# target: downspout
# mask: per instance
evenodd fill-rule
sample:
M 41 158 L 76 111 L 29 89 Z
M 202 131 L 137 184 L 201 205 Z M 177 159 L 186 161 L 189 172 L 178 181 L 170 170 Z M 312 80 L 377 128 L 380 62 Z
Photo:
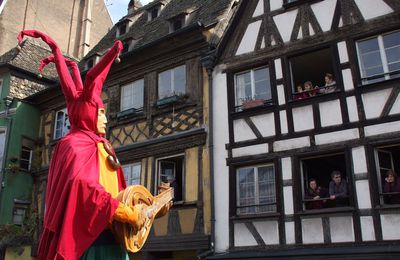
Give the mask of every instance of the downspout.
M 8 156 L 11 129 L 12 127 L 13 117 L 9 117 L 9 110 L 13 101 L 13 97 L 7 96 L 4 98 L 5 110 L 5 114 L 4 118 L 7 122 L 6 137 L 3 154 L 3 159 L 1 167 L 0 178 L 1 183 L 0 184 L 0 198 L 3 196 L 1 196 L 4 186 L 4 180 L 6 164 L 6 160 Z
M 79 56 L 83 57 L 89 52 L 90 46 L 90 39 L 92 20 L 92 12 L 93 0 L 86 0 L 85 3 L 85 12 L 84 17 L 82 23 L 83 30 L 82 34 L 83 40 L 81 51 L 81 55 Z
M 198 259 L 203 259 L 209 255 L 214 253 L 215 243 L 215 213 L 214 186 L 215 188 L 214 179 L 214 157 L 213 126 L 213 74 L 215 59 L 216 50 L 211 50 L 201 59 L 202 65 L 207 69 L 208 83 L 209 88 L 208 95 L 208 100 L 209 106 L 208 117 L 209 121 L 208 126 L 208 145 L 210 165 L 210 192 L 211 202 L 210 200 L 211 208 L 211 233 L 210 250 L 209 250 L 198 255 Z

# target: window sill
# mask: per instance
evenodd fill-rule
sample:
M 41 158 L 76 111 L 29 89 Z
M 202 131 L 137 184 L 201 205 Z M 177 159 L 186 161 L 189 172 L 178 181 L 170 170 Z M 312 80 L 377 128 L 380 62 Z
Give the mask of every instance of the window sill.
M 143 108 L 139 109 L 131 108 L 117 113 L 116 115 L 117 121 L 120 121 L 135 117 L 143 114 Z
M 239 215 L 230 217 L 231 220 L 233 221 L 237 221 L 249 219 L 267 218 L 278 218 L 281 214 L 277 212 L 273 213 L 269 213 L 257 214 Z
M 400 204 L 381 204 L 383 205 L 379 205 L 375 207 L 375 209 L 384 211 L 385 210 L 399 210 L 400 208 Z
M 336 94 L 342 92 L 340 91 L 342 90 L 338 89 L 334 91 L 329 93 L 321 93 L 311 97 L 309 97 L 298 99 L 294 99 L 293 96 L 296 94 L 292 94 L 292 98 L 292 99 L 287 102 L 289 103 L 299 103 L 304 102 L 308 100 L 314 100 L 318 99 L 322 97 L 330 96 L 334 96 Z
M 323 209 L 305 210 L 294 214 L 297 215 L 301 216 L 318 215 L 334 214 L 339 213 L 351 213 L 355 211 L 355 208 L 353 207 L 339 207 L 335 208 L 327 208 Z
M 183 94 L 184 95 L 175 95 L 167 97 L 157 100 L 156 105 L 156 106 L 160 108 L 160 107 L 164 107 L 178 103 L 182 103 L 187 99 L 187 95 Z
M 240 114 L 245 113 L 251 111 L 258 111 L 263 110 L 269 108 L 273 108 L 275 105 L 275 103 L 273 103 L 270 101 L 264 101 L 264 104 L 259 105 L 251 107 L 245 108 L 244 108 L 241 106 L 235 107 L 233 113 L 236 114 Z

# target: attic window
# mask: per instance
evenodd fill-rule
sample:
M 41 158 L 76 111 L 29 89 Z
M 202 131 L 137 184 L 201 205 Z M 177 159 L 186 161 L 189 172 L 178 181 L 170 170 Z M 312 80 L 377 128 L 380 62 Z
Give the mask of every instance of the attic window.
M 126 23 L 119 26 L 119 34 L 120 36 L 125 34 L 127 30 L 127 24 Z
M 84 69 L 88 70 L 92 68 L 97 62 L 99 58 L 99 55 L 95 54 L 95 55 L 89 58 L 86 62 L 86 68 Z
M 147 9 L 148 17 L 148 21 L 152 21 L 158 17 L 159 17 L 164 6 L 164 4 L 160 2 L 160 3 L 157 4 Z
M 169 29 L 170 33 L 174 32 L 184 27 L 186 23 L 187 14 L 186 13 L 177 16 L 171 19 L 170 19 L 169 23 L 170 23 Z
M 158 17 L 159 13 L 159 8 L 156 7 L 152 9 L 151 12 L 151 20 L 153 20 Z
M 126 53 L 130 51 L 130 48 L 133 41 L 131 40 L 133 39 L 128 39 L 124 41 L 123 42 L 123 46 L 122 53 Z

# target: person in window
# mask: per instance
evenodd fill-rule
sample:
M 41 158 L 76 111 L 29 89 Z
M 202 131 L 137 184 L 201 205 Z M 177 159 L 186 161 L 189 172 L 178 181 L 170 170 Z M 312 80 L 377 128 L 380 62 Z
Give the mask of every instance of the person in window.
M 325 203 L 327 201 L 322 199 L 328 197 L 328 191 L 324 188 L 317 185 L 317 183 L 316 179 L 312 178 L 309 181 L 309 186 L 307 190 L 306 189 L 305 198 L 307 200 L 315 200 L 313 201 L 307 201 L 306 204 L 306 209 L 321 209 L 323 208 Z
M 297 92 L 294 96 L 294 100 L 298 100 L 307 98 L 308 96 L 308 94 L 304 92 L 303 87 L 300 85 L 298 85 L 297 88 Z
M 348 200 L 348 191 L 347 184 L 346 180 L 342 179 L 342 175 L 341 175 L 340 171 L 334 171 L 330 174 L 332 179 L 329 185 L 329 191 L 330 199 L 335 202 L 335 206 L 338 207 L 348 206 L 349 205 Z
M 304 84 L 304 91 L 306 92 L 305 94 L 309 97 L 313 97 L 317 95 L 318 93 L 318 86 L 316 86 L 314 87 L 312 82 L 310 81 L 306 81 Z
M 326 73 L 325 76 L 325 86 L 319 90 L 319 92 L 324 94 L 331 93 L 335 91 L 336 91 L 336 81 L 334 79 L 333 75 L 329 73 Z
M 393 170 L 389 170 L 387 173 L 387 177 L 385 179 L 386 183 L 385 183 L 383 188 L 384 196 L 384 200 L 385 204 L 400 204 L 400 181 L 397 177 L 397 173 Z M 395 194 L 390 194 L 390 193 L 394 193 Z
M 182 199 L 181 196 L 180 187 L 179 189 L 178 185 L 176 181 L 176 178 L 172 175 L 168 175 L 167 177 L 167 181 L 169 184 L 174 190 L 174 200 L 172 201 L 180 201 Z

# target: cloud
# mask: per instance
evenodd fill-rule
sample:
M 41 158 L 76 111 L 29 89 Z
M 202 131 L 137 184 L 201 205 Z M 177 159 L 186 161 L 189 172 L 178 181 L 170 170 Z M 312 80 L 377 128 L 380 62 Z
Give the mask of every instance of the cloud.
M 105 0 L 106 5 L 112 19 L 113 23 L 119 22 L 118 21 L 119 19 L 127 14 L 127 8 L 130 1 L 131 0 Z M 141 2 L 144 6 L 153 0 L 141 0 Z

